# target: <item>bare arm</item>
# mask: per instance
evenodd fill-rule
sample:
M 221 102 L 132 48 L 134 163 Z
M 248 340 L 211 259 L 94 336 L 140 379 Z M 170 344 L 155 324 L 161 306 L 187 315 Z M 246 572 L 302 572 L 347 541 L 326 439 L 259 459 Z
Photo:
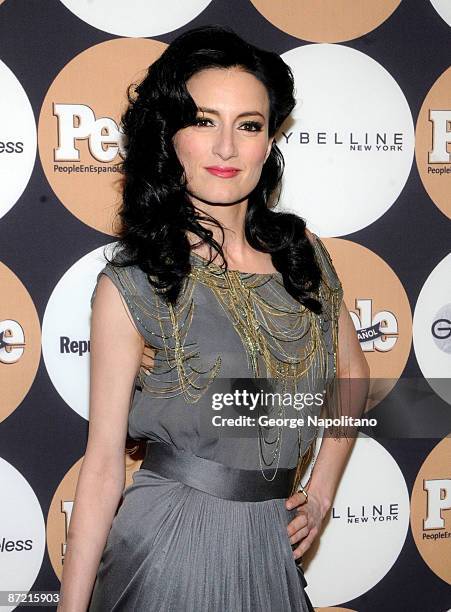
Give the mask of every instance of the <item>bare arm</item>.
M 355 328 L 344 300 L 342 300 L 338 323 L 338 339 L 337 378 L 350 383 L 337 386 L 339 391 L 352 399 L 352 406 L 345 406 L 345 412 L 351 415 L 359 416 L 363 413 L 366 402 L 370 374 L 368 365 L 357 336 Z M 308 492 L 314 492 L 320 501 L 323 518 L 331 506 L 348 458 L 355 443 L 355 437 L 343 437 L 336 439 L 331 436 L 324 436 L 308 484 L 305 488 Z M 306 234 L 312 244 L 316 238 L 316 235 L 306 229 Z
M 74 504 L 69 527 L 60 594 L 59 612 L 85 612 L 88 606 L 100 560 L 113 519 L 125 485 L 125 469 L 124 458 L 128 416 L 136 374 L 139 368 L 144 346 L 144 340 L 135 327 L 126 305 L 114 284 L 105 274 L 99 278 L 92 310 L 91 333 L 90 388 L 90 419 L 87 445 L 76 489 Z
M 350 394 L 353 403 L 348 412 L 359 417 L 364 411 L 368 389 L 369 367 L 360 345 L 355 328 L 343 299 L 341 306 L 338 324 L 339 328 L 338 339 L 338 363 L 337 378 L 349 382 L 349 386 L 345 383 L 344 388 L 339 387 L 340 392 L 349 388 L 352 390 Z M 331 506 L 348 458 L 355 443 L 355 436 L 335 438 L 331 436 L 323 436 L 321 446 L 306 489 L 309 493 L 314 491 L 319 499 L 322 507 L 323 518 Z

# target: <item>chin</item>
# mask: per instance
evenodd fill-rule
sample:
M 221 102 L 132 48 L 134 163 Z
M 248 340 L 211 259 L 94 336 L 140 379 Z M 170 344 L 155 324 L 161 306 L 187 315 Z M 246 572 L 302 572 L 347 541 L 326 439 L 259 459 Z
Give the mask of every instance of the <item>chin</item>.
M 202 201 L 213 204 L 223 204 L 225 205 L 234 203 L 241 199 L 246 199 L 247 193 L 235 191 L 235 192 L 220 190 L 216 191 L 212 190 L 207 193 L 197 192 L 192 192 L 192 195 Z

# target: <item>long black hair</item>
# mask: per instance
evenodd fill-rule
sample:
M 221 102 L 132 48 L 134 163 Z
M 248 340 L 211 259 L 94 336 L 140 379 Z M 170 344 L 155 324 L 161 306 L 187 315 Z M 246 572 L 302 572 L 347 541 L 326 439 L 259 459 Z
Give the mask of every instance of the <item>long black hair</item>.
M 182 289 L 184 280 L 191 268 L 190 257 L 191 245 L 185 233 L 189 231 L 210 247 L 210 252 L 218 252 L 227 266 L 221 245 L 213 238 L 213 232 L 200 224 L 199 219 L 215 224 L 224 233 L 219 222 L 194 206 L 186 192 L 186 176 L 171 141 L 177 131 L 194 123 L 197 115 L 197 108 L 185 85 L 190 77 L 204 69 L 237 67 L 255 76 L 267 89 L 269 100 L 269 137 L 274 136 L 295 105 L 293 74 L 289 67 L 276 53 L 264 50 L 246 42 L 230 29 L 213 25 L 192 29 L 178 36 L 148 69 L 145 78 L 138 84 L 130 85 L 127 92 L 129 105 L 121 118 L 121 128 L 124 134 L 125 154 L 120 164 L 123 177 L 123 198 L 118 213 L 120 224 L 117 234 L 121 255 L 112 259 L 112 265 L 138 265 L 147 275 L 155 288 L 167 302 L 175 303 Z M 254 249 L 271 254 L 273 265 L 282 274 L 285 288 L 297 300 L 315 313 L 321 313 L 321 302 L 315 297 L 320 281 L 320 270 L 316 262 L 312 245 L 305 232 L 305 221 L 297 214 L 273 210 L 279 199 L 284 163 L 282 154 L 274 140 L 270 153 L 263 167 L 259 182 L 249 196 L 245 219 L 245 238 Z

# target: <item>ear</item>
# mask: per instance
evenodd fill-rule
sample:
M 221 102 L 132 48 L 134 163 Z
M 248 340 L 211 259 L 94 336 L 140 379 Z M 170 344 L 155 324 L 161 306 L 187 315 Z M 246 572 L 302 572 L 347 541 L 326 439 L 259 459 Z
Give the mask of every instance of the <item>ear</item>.
M 271 148 L 273 144 L 274 138 L 274 136 L 269 139 L 269 140 L 267 149 L 264 160 L 264 164 L 267 160 L 267 158 L 268 158 L 271 151 Z

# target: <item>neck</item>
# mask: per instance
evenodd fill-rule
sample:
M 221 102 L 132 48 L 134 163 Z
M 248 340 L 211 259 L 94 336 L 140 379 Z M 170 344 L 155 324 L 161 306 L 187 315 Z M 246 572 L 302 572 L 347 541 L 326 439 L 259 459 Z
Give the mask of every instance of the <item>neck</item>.
M 196 197 L 190 196 L 194 207 L 199 211 L 207 216 L 211 216 L 219 222 L 224 230 L 224 240 L 223 249 L 226 257 L 235 260 L 245 259 L 250 247 L 246 241 L 244 227 L 248 201 L 247 197 L 236 203 L 228 204 L 217 204 L 204 201 Z M 220 244 L 222 243 L 222 233 L 218 227 L 209 221 L 203 220 L 198 221 L 203 227 L 212 231 L 214 239 Z M 198 237 L 188 232 L 189 243 L 194 244 L 198 241 Z M 202 247 L 202 253 L 200 249 L 196 250 L 200 254 L 205 253 L 208 258 L 208 248 Z

